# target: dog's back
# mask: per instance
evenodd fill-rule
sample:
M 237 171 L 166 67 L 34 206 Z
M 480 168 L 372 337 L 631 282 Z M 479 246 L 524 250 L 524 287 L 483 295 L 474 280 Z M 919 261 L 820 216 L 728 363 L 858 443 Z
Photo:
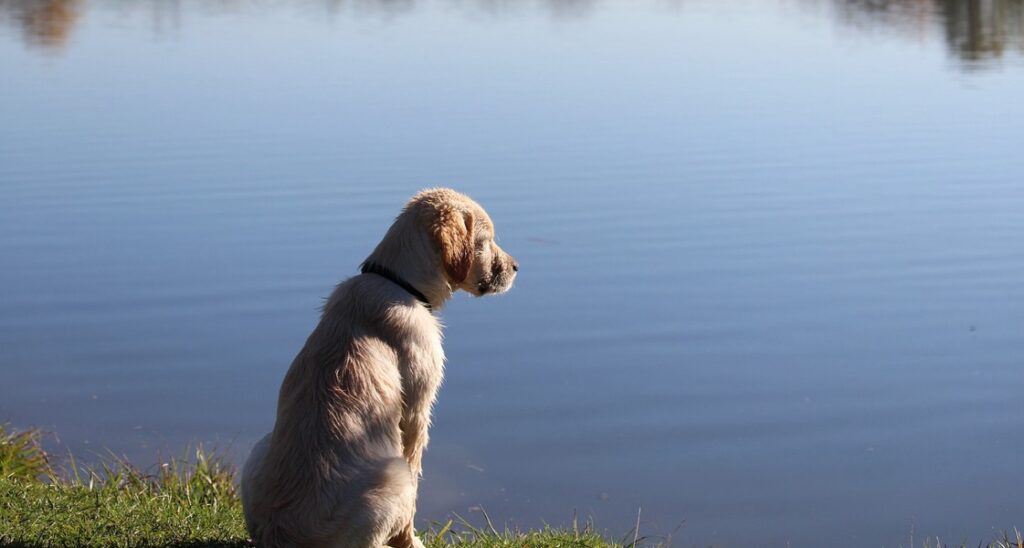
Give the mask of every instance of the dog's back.
M 351 509 L 360 508 L 371 514 L 390 513 L 395 501 L 377 499 L 403 498 L 415 484 L 408 462 L 403 457 L 402 423 L 403 397 L 403 372 L 412 363 L 437 363 L 436 380 L 427 379 L 432 397 L 440 378 L 440 338 L 435 319 L 405 294 L 372 275 L 360 275 L 339 285 L 326 304 L 320 321 L 291 365 L 280 390 L 275 429 L 257 444 L 244 467 L 242 477 L 243 505 L 247 523 L 258 546 L 337 544 L 331 540 L 339 530 L 361 530 L 360 524 L 343 522 L 363 519 Z M 376 520 L 389 517 L 372 515 L 363 517 Z M 394 511 L 402 510 L 405 504 L 398 503 Z

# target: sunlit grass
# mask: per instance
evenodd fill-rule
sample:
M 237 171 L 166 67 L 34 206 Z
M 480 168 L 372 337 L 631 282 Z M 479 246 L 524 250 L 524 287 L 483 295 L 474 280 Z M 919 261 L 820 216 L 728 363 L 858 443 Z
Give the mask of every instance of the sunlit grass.
M 0 478 L 7 479 L 35 479 L 47 476 L 52 472 L 47 455 L 42 449 L 40 443 L 40 434 L 36 431 L 9 432 L 5 425 L 0 424 Z
M 189 456 L 167 460 L 150 472 L 143 471 L 112 455 L 97 467 L 81 467 L 70 454 L 64 467 L 57 471 L 40 447 L 40 434 L 35 431 L 13 433 L 0 429 L 0 541 L 2 546 L 245 546 L 247 539 L 232 468 L 216 455 L 197 447 Z
M 427 548 L 463 547 L 470 548 L 572 547 L 589 548 L 620 546 L 609 542 L 595 532 L 590 524 L 582 528 L 574 523 L 572 529 L 561 529 L 546 527 L 541 530 L 529 531 L 525 532 L 506 528 L 502 530 L 496 529 L 486 512 L 482 512 L 486 525 L 481 527 L 476 526 L 459 515 L 443 524 L 437 523 L 421 535 Z

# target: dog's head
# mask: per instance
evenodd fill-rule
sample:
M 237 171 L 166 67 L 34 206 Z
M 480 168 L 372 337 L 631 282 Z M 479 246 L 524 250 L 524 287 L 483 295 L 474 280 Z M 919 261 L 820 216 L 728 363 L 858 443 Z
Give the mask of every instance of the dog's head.
M 421 192 L 412 199 L 407 207 L 416 210 L 418 218 L 429 234 L 437 250 L 440 266 L 451 287 L 464 290 L 476 296 L 506 292 L 511 288 L 519 266 L 516 260 L 499 246 L 495 240 L 495 230 L 491 219 L 481 206 L 467 196 L 450 189 L 438 188 Z

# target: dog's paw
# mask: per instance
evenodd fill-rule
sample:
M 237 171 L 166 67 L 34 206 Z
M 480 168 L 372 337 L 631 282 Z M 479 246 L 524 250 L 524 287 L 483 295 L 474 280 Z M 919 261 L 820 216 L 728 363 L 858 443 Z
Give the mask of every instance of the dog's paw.
M 425 548 L 425 546 L 419 537 L 413 536 L 410 541 L 406 541 L 405 543 L 399 543 L 394 540 L 383 548 Z
M 405 533 L 397 536 L 391 539 L 386 546 L 389 548 L 425 548 L 425 546 L 419 537 L 407 529 Z

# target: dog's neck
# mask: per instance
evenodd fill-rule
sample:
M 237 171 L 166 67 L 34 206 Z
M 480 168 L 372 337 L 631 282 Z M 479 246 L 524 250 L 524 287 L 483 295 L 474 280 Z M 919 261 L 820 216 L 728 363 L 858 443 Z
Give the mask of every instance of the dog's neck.
M 374 274 L 384 278 L 392 282 L 402 288 L 426 306 L 428 310 L 433 310 L 433 306 L 428 298 L 414 286 L 387 268 L 372 262 L 364 262 L 361 267 L 362 274 Z
M 362 265 L 361 272 L 365 274 L 374 274 L 389 280 L 405 290 L 432 311 L 440 309 L 454 292 L 447 280 L 438 280 L 436 275 L 431 276 L 409 268 L 401 268 L 395 265 L 389 266 L 373 259 L 372 255 Z
M 446 277 L 439 258 L 433 248 L 433 244 L 426 235 L 421 235 L 418 230 L 405 230 L 403 217 L 399 217 L 384 238 L 363 264 L 375 265 L 387 271 L 414 288 L 426 298 L 432 310 L 440 310 L 452 295 L 455 289 Z

